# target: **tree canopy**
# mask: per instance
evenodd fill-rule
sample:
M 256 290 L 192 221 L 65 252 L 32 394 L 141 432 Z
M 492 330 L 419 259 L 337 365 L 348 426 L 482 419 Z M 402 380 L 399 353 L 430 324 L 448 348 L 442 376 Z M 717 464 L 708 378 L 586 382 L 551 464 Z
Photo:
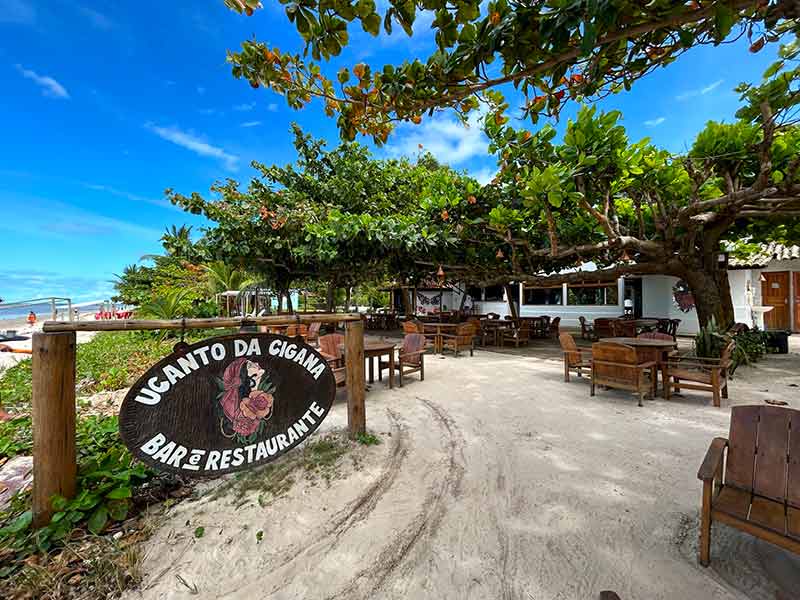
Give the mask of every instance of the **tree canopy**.
M 378 144 L 385 142 L 395 121 L 421 122 L 423 115 L 450 108 L 463 118 L 479 106 L 478 94 L 510 84 L 525 96 L 525 111 L 535 122 L 540 114 L 557 115 L 568 100 L 591 99 L 631 87 L 632 83 L 657 67 L 668 65 L 689 48 L 747 36 L 755 53 L 787 32 L 797 32 L 800 7 L 791 0 L 707 0 L 683 2 L 655 0 L 646 3 L 617 0 L 511 2 L 499 0 L 488 1 L 483 11 L 480 0 L 388 0 L 380 10 L 374 0 L 282 0 L 288 20 L 295 25 L 306 46 L 303 53 L 287 52 L 256 39 L 244 41 L 240 52 L 228 53 L 234 76 L 257 88 L 262 86 L 284 96 L 291 107 L 300 108 L 319 98 L 329 116 L 335 116 L 343 139 L 352 140 L 357 133 L 371 135 Z M 409 36 L 426 22 L 435 32 L 436 50 L 426 59 L 376 66 L 359 63 L 327 76 L 321 63 L 339 55 L 350 40 L 349 29 L 355 23 L 373 36 L 392 34 L 396 26 Z M 258 0 L 224 0 L 230 8 L 249 15 L 262 5 Z M 507 118 L 497 112 L 497 122 Z M 418 19 L 424 13 L 432 19 Z
M 206 199 L 196 192 L 188 196 L 168 190 L 171 201 L 192 212 L 205 215 L 214 225 L 204 230 L 203 242 L 211 255 L 244 266 L 275 284 L 276 289 L 283 290 L 308 278 L 330 281 L 340 288 L 367 281 L 378 281 L 390 274 L 394 278 L 419 277 L 420 269 L 415 259 L 421 256 L 434 257 L 450 251 L 459 241 L 448 211 L 478 194 L 479 186 L 474 180 L 440 165 L 429 156 L 422 156 L 415 164 L 405 160 L 375 160 L 366 148 L 356 143 L 344 143 L 330 150 L 294 125 L 294 143 L 298 157 L 296 164 L 267 166 L 252 162 L 259 175 L 251 180 L 245 190 L 232 178 L 211 188 L 218 198 Z

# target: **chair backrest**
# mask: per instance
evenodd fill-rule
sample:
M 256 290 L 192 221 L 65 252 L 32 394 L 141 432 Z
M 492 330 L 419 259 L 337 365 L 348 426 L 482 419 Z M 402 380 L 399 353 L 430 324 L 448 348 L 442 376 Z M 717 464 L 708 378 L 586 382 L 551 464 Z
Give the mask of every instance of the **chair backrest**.
M 559 334 L 560 345 L 565 354 L 566 359 L 568 364 L 571 365 L 577 364 L 580 360 L 580 353 L 573 337 L 570 333 L 564 332 Z
M 656 331 L 657 332 L 646 332 L 639 335 L 638 338 L 645 339 L 663 340 L 667 340 L 672 341 L 673 339 L 671 335 L 664 333 Z
M 670 333 L 673 337 L 673 338 L 677 335 L 677 330 L 681 322 L 681 319 L 670 319 L 670 323 L 668 333 Z
M 726 346 L 721 353 L 720 358 L 720 365 L 724 368 L 729 368 L 730 366 L 732 354 L 735 348 L 735 341 L 730 341 Z
M 594 318 L 594 328 L 595 334 L 599 337 L 610 337 L 614 335 L 611 328 L 611 324 L 614 319 L 606 318 Z
M 321 336 L 319 339 L 319 345 L 321 350 L 326 354 L 330 356 L 338 357 L 342 357 L 342 350 L 340 347 L 344 342 L 344 336 L 341 334 L 334 333 Z
M 401 351 L 401 355 L 409 355 L 408 358 L 404 358 L 404 362 L 411 364 L 419 364 L 421 354 L 413 354 L 421 351 L 425 349 L 426 340 L 424 335 L 419 333 L 410 333 L 405 335 Z
M 476 335 L 476 331 L 472 323 L 462 323 L 457 326 L 455 333 L 458 338 L 462 341 L 469 341 Z
M 636 382 L 636 369 L 630 368 L 638 364 L 636 350 L 631 346 L 613 342 L 597 342 L 592 345 L 593 372 L 602 379 L 624 382 Z
M 321 325 L 318 321 L 310 325 L 308 331 L 308 341 L 318 340 L 319 336 Z
M 556 333 L 557 334 L 558 333 L 560 324 L 561 318 L 560 316 L 556 316 L 550 323 L 550 329 Z
M 586 318 L 583 316 L 579 316 L 579 320 L 581 327 L 581 331 L 582 333 L 586 333 L 588 331 L 589 327 L 588 327 Z
M 611 329 L 613 337 L 636 337 L 636 327 L 635 322 L 629 320 L 619 319 L 613 319 L 611 322 Z
M 409 334 L 414 333 L 418 333 L 416 325 L 413 321 L 404 321 L 402 325 L 402 326 L 404 333 Z
M 732 408 L 725 476 L 725 483 L 780 502 L 785 502 L 795 508 L 800 508 L 800 410 L 771 406 L 739 406 Z

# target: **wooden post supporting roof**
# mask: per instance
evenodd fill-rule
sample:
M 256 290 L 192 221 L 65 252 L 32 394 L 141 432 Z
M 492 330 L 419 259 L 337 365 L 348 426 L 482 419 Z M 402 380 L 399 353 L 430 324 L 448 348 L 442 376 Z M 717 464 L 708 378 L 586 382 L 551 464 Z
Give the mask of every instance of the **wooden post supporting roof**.
M 75 403 L 75 372 L 76 336 L 74 332 L 58 333 L 34 333 L 32 345 L 33 352 L 32 363 L 33 472 L 34 476 L 32 503 L 34 527 L 47 525 L 53 512 L 50 501 L 53 495 L 57 494 L 69 498 L 75 494 L 77 470 L 76 462 L 75 429 L 76 408 Z

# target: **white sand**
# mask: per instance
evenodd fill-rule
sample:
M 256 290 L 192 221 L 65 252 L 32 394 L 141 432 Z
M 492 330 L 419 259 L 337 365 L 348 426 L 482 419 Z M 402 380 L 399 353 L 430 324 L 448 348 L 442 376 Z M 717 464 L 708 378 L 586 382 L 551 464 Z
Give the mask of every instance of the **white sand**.
M 730 407 L 711 408 L 708 396 L 687 393 L 668 402 L 658 398 L 639 408 L 631 395 L 606 390 L 591 399 L 586 381 L 563 382 L 560 361 L 477 351 L 474 358 L 428 358 L 426 382 L 414 381 L 392 392 L 377 383 L 367 397 L 367 427 L 381 434 L 383 445 L 363 449 L 363 468 L 327 487 L 299 481 L 287 495 L 262 509 L 254 495 L 183 503 L 172 509 L 146 549 L 144 589 L 127 594 L 129 598 L 195 598 L 354 599 L 365 598 L 498 599 L 595 599 L 602 589 L 613 589 L 624 599 L 786 599 L 800 596 L 800 558 L 719 524 L 712 535 L 712 567 L 700 568 L 695 557 L 701 485 L 695 475 L 712 437 L 727 434 Z M 730 403 L 758 403 L 767 397 L 783 399 L 800 408 L 800 385 L 798 343 L 793 339 L 794 355 L 768 358 L 756 368 L 742 369 L 732 383 Z M 346 404 L 338 403 L 323 429 L 344 427 Z M 195 540 L 193 530 L 204 525 L 205 537 Z M 199 591 L 194 597 L 178 576 Z M 263 541 L 257 544 L 256 531 L 263 531 Z
M 14 322 L 8 321 L 0 321 L 0 331 L 4 331 L 8 329 L 13 329 L 17 331 L 17 336 L 23 339 L 8 341 L 0 341 L 1 344 L 12 348 L 30 350 L 32 347 L 32 337 L 33 333 L 41 331 L 43 326 L 44 321 L 40 320 L 31 326 L 23 320 L 18 320 Z M 4 368 L 8 368 L 25 359 L 30 358 L 30 354 L 6 352 L 0 352 L 0 373 Z M 84 343 L 90 340 L 97 332 L 76 332 L 76 339 L 77 343 Z M 94 313 L 84 313 L 80 315 L 80 320 L 86 320 L 93 316 Z

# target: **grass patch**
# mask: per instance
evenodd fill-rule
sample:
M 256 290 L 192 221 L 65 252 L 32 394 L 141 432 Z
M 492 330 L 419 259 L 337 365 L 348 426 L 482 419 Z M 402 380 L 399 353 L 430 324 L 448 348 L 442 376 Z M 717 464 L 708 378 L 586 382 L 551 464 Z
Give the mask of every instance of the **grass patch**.
M 382 442 L 379 437 L 369 432 L 365 432 L 357 434 L 356 441 L 360 444 L 368 446 L 374 445 L 378 445 Z
M 151 332 L 100 332 L 87 343 L 78 345 L 76 360 L 76 377 L 78 394 L 87 395 L 102 391 L 112 391 L 129 386 L 153 364 L 172 352 L 176 339 L 161 339 Z M 0 373 L 0 399 L 8 412 L 19 412 L 27 410 L 31 399 L 31 360 L 27 359 Z M 227 330 L 194 330 L 186 332 L 185 341 L 191 343 L 231 332 Z
M 289 491 L 299 476 L 314 484 L 323 480 L 328 486 L 332 480 L 341 476 L 342 459 L 355 447 L 343 432 L 323 436 L 318 439 L 310 441 L 300 449 L 296 449 L 261 468 L 240 473 L 211 491 L 211 497 L 215 499 L 225 496 L 232 492 L 233 503 L 240 507 L 250 501 L 253 494 L 257 494 L 258 504 L 265 506 Z

